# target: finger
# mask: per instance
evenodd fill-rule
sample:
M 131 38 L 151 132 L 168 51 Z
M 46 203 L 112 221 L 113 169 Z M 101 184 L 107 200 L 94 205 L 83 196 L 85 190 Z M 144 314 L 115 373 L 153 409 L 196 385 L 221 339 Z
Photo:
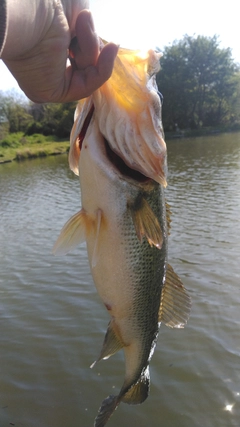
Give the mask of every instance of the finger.
M 99 56 L 97 62 L 96 66 L 90 66 L 83 70 L 75 70 L 71 77 L 71 81 L 68 88 L 67 92 L 64 96 L 64 102 L 79 100 L 88 96 L 89 96 L 103 84 L 111 75 L 114 65 L 114 61 L 118 51 L 118 46 L 112 43 L 109 43 L 104 47 Z M 69 68 L 67 72 L 72 72 Z
M 99 87 L 111 76 L 114 64 L 114 61 L 117 55 L 119 47 L 113 43 L 107 43 L 101 51 L 98 57 L 96 68 L 97 69 L 100 83 L 98 87 Z
M 99 39 L 95 31 L 94 25 L 91 13 L 87 9 L 80 12 L 76 21 L 76 37 L 71 44 L 69 49 L 71 58 L 74 58 L 76 65 L 78 69 L 84 69 L 92 65 L 96 64 L 99 52 Z

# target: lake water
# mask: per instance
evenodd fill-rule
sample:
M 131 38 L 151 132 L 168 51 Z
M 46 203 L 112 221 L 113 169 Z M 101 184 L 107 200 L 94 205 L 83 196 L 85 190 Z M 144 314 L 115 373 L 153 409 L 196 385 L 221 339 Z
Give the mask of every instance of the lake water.
M 62 226 L 71 215 L 79 210 L 80 202 L 78 178 L 69 171 L 66 156 L 0 165 L 0 427 L 91 427 L 102 400 L 110 394 L 117 394 L 122 384 L 124 373 L 124 364 L 121 352 L 107 361 L 100 362 L 94 369 L 88 369 L 99 353 L 108 321 L 108 315 L 98 298 L 89 270 L 85 246 L 81 246 L 71 254 L 64 257 L 53 257 L 51 250 Z M 172 141 L 168 142 L 169 185 L 166 192 L 172 211 L 172 228 L 169 243 L 169 261 L 182 279 L 192 298 L 192 312 L 187 327 L 182 330 L 170 330 L 162 324 L 157 347 L 150 365 L 151 387 L 149 398 L 140 407 L 121 404 L 108 423 L 109 427 L 211 427 L 239 427 L 240 423 L 240 132 L 202 138 Z

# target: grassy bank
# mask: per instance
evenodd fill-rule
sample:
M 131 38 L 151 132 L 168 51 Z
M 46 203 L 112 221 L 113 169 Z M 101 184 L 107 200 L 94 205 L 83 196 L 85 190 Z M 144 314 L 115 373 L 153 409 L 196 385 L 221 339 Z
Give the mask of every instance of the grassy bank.
M 13 161 L 14 160 L 20 161 L 26 159 L 41 157 L 66 153 L 69 148 L 69 140 L 60 140 L 54 136 L 45 136 L 41 134 L 34 134 L 30 136 L 26 136 L 21 132 L 9 134 L 0 141 L 0 164 Z M 239 127 L 235 129 L 224 128 L 218 129 L 210 128 L 206 128 L 199 130 L 181 130 L 174 132 L 165 132 L 166 141 L 173 139 L 194 137 L 212 135 L 219 133 L 228 132 L 240 131 Z
M 0 142 L 0 164 L 2 163 L 9 162 L 14 160 L 18 161 L 31 158 L 43 157 L 51 155 L 55 155 L 59 154 L 66 153 L 69 147 L 69 141 L 65 141 L 57 139 L 53 136 L 46 137 L 40 134 L 36 134 L 29 136 L 24 135 L 23 133 L 19 132 L 20 133 L 9 134 L 3 139 Z

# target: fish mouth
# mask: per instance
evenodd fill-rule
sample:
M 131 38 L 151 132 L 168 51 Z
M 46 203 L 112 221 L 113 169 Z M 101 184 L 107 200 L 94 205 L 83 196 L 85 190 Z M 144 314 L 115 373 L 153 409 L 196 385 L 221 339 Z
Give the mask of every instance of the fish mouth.
M 112 149 L 111 144 L 104 135 L 100 131 L 102 138 L 103 144 L 103 148 L 107 159 L 118 174 L 120 178 L 123 178 L 139 184 L 144 184 L 156 181 L 151 178 L 153 177 L 146 176 L 143 172 L 138 169 L 133 167 L 130 159 L 130 164 L 127 164 L 124 158 L 118 153 Z M 91 103 L 85 116 L 85 117 L 80 126 L 77 133 L 70 144 L 69 162 L 70 166 L 74 173 L 79 174 L 79 165 L 78 163 L 84 140 L 91 122 L 94 120 L 94 114 L 95 108 L 94 103 Z
M 123 158 L 112 149 L 109 143 L 106 138 L 102 135 L 104 142 L 105 150 L 107 158 L 116 170 L 123 176 L 128 179 L 134 180 L 139 183 L 145 183 L 153 180 L 142 173 L 135 169 L 127 165 Z M 95 108 L 93 103 L 87 114 L 82 127 L 78 135 L 78 141 L 79 149 L 81 152 L 83 142 L 94 113 Z
M 138 182 L 141 183 L 152 181 L 151 179 L 140 172 L 128 166 L 122 158 L 116 153 L 112 150 L 106 138 L 104 138 L 104 141 L 106 153 L 108 159 L 118 172 L 125 177 Z

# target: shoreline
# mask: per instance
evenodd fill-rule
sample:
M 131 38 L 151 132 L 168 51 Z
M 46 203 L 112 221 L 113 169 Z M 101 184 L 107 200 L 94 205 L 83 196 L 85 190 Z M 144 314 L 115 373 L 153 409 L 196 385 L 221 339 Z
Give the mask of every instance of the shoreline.
M 68 150 L 64 150 L 66 151 L 51 152 L 53 153 L 43 154 L 35 154 L 23 157 L 21 159 L 16 157 L 12 159 L 1 160 L 1 157 L 0 160 L 0 165 L 2 164 L 11 163 L 14 161 L 20 162 L 26 160 L 40 158 L 42 158 L 50 156 L 54 156 L 58 155 L 67 154 Z
M 18 137 L 18 134 L 9 134 L 5 139 L 0 141 L 0 165 L 3 164 L 15 161 L 22 161 L 28 159 L 40 158 L 68 153 L 69 149 L 69 140 L 54 140 L 54 137 L 49 138 L 39 134 L 36 134 L 31 137 L 24 137 L 24 143 L 9 142 L 8 139 Z M 200 130 L 180 130 L 172 132 L 165 131 L 165 138 L 166 142 L 173 140 L 203 137 L 208 136 L 212 136 L 224 133 L 230 133 L 239 132 L 240 129 L 204 129 Z M 21 141 L 20 136 L 19 139 Z
M 27 138 L 25 144 L 10 142 L 6 139 L 0 141 L 0 165 L 2 164 L 9 163 L 15 161 L 19 162 L 28 159 L 40 158 L 67 153 L 69 149 L 69 140 L 62 141 L 50 140 L 40 135 L 41 139 L 37 141 L 32 141 Z

